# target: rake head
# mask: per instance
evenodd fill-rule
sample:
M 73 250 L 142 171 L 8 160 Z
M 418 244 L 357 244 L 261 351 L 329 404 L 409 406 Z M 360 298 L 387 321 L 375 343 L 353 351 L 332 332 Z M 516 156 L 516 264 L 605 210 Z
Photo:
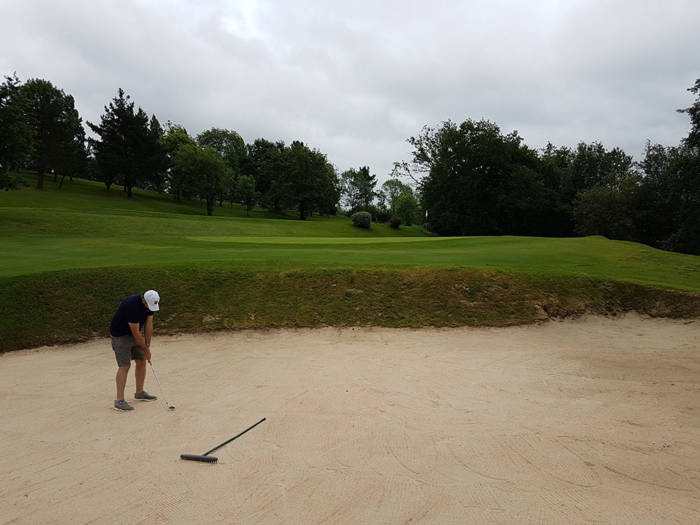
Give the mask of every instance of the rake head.
M 214 463 L 218 461 L 218 458 L 214 456 L 201 455 L 185 454 L 181 454 L 180 457 L 184 460 L 198 461 L 203 462 Z

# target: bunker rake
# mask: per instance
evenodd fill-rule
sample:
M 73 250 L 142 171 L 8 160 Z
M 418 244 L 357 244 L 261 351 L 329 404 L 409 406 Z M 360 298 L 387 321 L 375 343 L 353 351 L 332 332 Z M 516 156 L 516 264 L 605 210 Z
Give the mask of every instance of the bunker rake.
M 218 445 L 212 449 L 201 455 L 185 454 L 180 455 L 181 459 L 186 460 L 205 462 L 212 463 L 217 462 L 218 458 L 214 456 L 209 456 L 209 454 L 229 443 L 239 437 L 264 421 L 267 418 L 262 418 L 261 420 L 235 436 L 224 442 Z

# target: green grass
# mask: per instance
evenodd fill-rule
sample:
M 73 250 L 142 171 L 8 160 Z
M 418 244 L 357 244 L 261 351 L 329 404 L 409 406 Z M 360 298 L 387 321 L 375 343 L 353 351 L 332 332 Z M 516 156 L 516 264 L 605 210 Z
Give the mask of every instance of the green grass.
M 533 321 L 544 313 L 562 315 L 586 311 L 609 312 L 633 309 L 657 315 L 700 316 L 700 257 L 664 252 L 637 243 L 613 241 L 600 237 L 573 238 L 497 237 L 442 238 L 429 235 L 419 227 L 394 229 L 374 223 L 369 231 L 354 228 L 347 217 L 313 217 L 306 221 L 293 220 L 294 213 L 275 215 L 256 208 L 248 218 L 241 206 L 216 208 L 214 217 L 207 217 L 200 202 L 173 202 L 170 196 L 139 190 L 128 200 L 117 186 L 108 193 L 102 184 L 80 180 L 66 181 L 60 192 L 49 178 L 44 192 L 29 188 L 0 193 L 0 316 L 0 351 L 44 343 L 77 340 L 105 334 L 110 314 L 122 296 L 152 287 L 162 292 L 164 309 L 158 320 L 161 331 L 191 331 L 252 326 L 316 326 L 322 324 L 372 324 L 402 326 L 478 324 L 499 325 Z
M 665 252 L 635 243 L 612 241 L 599 237 L 557 239 L 529 237 L 477 237 L 455 238 L 423 237 L 370 237 L 347 222 L 339 220 L 309 222 L 262 219 L 227 219 L 205 218 L 200 220 L 172 217 L 150 217 L 146 219 L 102 214 L 32 210 L 0 208 L 0 247 L 5 255 L 0 263 L 0 278 L 59 270 L 117 266 L 191 264 L 230 269 L 280 270 L 309 267 L 336 268 L 442 267 L 449 268 L 494 269 L 548 276 L 572 276 L 625 281 L 698 292 L 700 288 L 700 257 Z M 339 237 L 339 233 L 357 234 L 364 235 L 353 237 Z M 390 233 L 388 229 L 374 235 Z M 339 230 L 338 224 L 349 231 Z

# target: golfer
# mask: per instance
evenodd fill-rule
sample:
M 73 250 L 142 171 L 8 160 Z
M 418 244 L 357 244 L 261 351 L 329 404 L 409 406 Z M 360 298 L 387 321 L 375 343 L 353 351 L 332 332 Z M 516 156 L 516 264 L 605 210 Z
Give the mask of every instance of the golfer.
M 116 379 L 117 398 L 114 402 L 114 409 L 120 411 L 130 411 L 134 408 L 125 401 L 124 394 L 128 374 L 132 358 L 135 362 L 135 373 L 136 385 L 135 400 L 153 401 L 158 398 L 144 391 L 144 384 L 146 372 L 146 362 L 151 359 L 150 345 L 153 328 L 153 312 L 159 311 L 159 294 L 154 290 L 149 290 L 144 293 L 130 296 L 122 301 L 113 317 L 110 328 L 111 340 L 118 367 Z

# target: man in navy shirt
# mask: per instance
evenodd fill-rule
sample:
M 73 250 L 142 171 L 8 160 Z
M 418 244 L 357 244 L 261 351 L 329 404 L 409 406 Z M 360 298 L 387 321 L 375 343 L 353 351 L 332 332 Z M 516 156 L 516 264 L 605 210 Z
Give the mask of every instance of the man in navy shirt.
M 131 360 L 135 361 L 135 370 L 136 388 L 135 399 L 146 401 L 157 400 L 156 396 L 151 395 L 144 391 L 144 384 L 146 372 L 146 362 L 151 359 L 150 345 L 153 328 L 153 312 L 159 311 L 159 295 L 154 289 L 147 292 L 130 296 L 122 301 L 113 317 L 110 328 L 110 333 L 112 337 L 112 346 L 118 366 L 116 377 L 117 398 L 114 403 L 115 410 L 122 411 L 130 411 L 134 408 L 127 403 L 124 397 L 124 392 Z

